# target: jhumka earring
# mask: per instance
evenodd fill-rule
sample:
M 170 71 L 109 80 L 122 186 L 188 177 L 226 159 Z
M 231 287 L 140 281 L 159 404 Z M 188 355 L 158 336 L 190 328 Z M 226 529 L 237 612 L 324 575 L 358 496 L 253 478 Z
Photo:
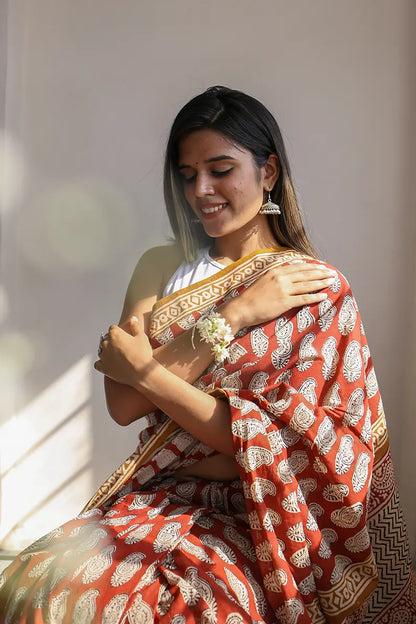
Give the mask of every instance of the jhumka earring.
M 259 214 L 277 214 L 277 215 L 281 214 L 280 206 L 276 204 L 272 201 L 271 197 L 270 190 L 268 192 L 268 196 L 267 201 L 263 204 L 259 210 Z

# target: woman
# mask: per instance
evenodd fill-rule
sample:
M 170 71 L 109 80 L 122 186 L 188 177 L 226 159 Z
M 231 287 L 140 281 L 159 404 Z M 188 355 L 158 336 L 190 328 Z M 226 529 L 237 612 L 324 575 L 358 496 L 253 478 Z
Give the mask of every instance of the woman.
M 273 117 L 258 101 L 238 91 L 216 86 L 190 101 L 175 118 L 168 143 L 165 168 L 165 199 L 177 245 L 150 250 L 140 259 L 129 286 L 120 323 L 102 336 L 96 369 L 104 374 L 109 413 L 121 425 L 129 425 L 145 415 L 147 426 L 140 434 L 140 447 L 102 486 L 77 519 L 65 524 L 26 549 L 0 578 L 3 622 L 160 622 L 291 623 L 392 622 L 399 612 L 401 622 L 416 622 L 416 610 L 406 540 L 394 487 L 383 412 L 372 363 L 356 304 L 344 277 L 317 259 L 304 231 L 281 134 Z

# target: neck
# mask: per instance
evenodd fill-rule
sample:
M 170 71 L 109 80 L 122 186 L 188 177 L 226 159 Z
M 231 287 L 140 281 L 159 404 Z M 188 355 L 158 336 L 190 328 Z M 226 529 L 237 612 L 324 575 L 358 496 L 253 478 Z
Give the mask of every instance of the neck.
M 248 255 L 253 252 L 263 248 L 276 247 L 280 247 L 270 230 L 267 232 L 252 232 L 245 236 L 237 236 L 233 235 L 216 238 L 213 246 L 211 247 L 210 254 L 214 259 L 227 262 L 234 262 Z

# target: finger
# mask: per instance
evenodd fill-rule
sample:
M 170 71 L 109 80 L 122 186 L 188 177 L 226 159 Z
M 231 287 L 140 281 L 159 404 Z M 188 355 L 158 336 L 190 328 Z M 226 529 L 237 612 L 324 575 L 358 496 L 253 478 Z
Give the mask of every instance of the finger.
M 311 271 L 299 271 L 290 275 L 285 278 L 288 279 L 294 284 L 298 284 L 302 282 L 308 282 L 313 281 L 324 280 L 332 278 L 334 283 L 337 277 L 336 273 L 325 270 L 315 270 Z
M 296 264 L 298 265 L 290 265 L 283 267 L 279 267 L 270 271 L 275 278 L 284 278 L 289 280 L 292 282 L 297 282 L 309 280 L 322 279 L 332 276 L 336 276 L 337 274 L 335 270 L 325 267 L 314 265 Z
M 303 262 L 294 262 L 289 264 L 274 268 L 275 271 L 280 272 L 287 274 L 295 273 L 299 271 L 305 271 L 305 272 L 317 270 L 320 271 L 333 271 L 321 264 L 315 264 Z
M 129 318 L 129 324 L 132 336 L 133 335 L 134 336 L 139 335 L 141 327 L 140 329 L 139 319 L 135 316 L 133 316 Z
M 331 287 L 335 282 L 335 277 L 327 278 L 302 282 L 297 282 L 293 284 L 292 289 L 292 295 L 299 295 L 308 293 L 312 293 L 327 288 Z
M 129 318 L 123 322 L 123 323 L 119 325 L 119 328 L 130 335 L 133 335 L 133 330 L 132 325 Z
M 103 371 L 103 366 L 101 360 L 98 360 L 94 362 L 94 369 L 102 373 Z
M 128 333 L 130 332 L 125 332 L 122 328 L 115 324 L 111 324 L 109 328 L 105 338 L 102 344 L 102 347 L 105 348 L 108 344 L 112 342 L 114 345 L 114 340 L 122 333 Z
M 328 295 L 324 292 L 317 293 L 313 293 L 293 296 L 292 299 L 293 307 L 302 307 L 308 305 L 312 305 L 320 302 L 327 299 Z

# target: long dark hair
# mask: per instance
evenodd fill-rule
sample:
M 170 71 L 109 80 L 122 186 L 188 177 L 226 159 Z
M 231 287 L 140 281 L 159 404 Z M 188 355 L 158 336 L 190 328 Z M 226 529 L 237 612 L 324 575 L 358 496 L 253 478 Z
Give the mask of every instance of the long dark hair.
M 212 240 L 195 220 L 194 214 L 185 197 L 182 178 L 178 168 L 178 152 L 180 140 L 195 130 L 210 129 L 219 132 L 236 144 L 250 151 L 258 168 L 266 164 L 271 153 L 277 155 L 280 168 L 278 180 L 271 192 L 272 200 L 280 206 L 282 215 L 267 215 L 269 224 L 278 244 L 295 249 L 314 257 L 318 256 L 308 239 L 304 226 L 291 175 L 290 168 L 281 132 L 275 119 L 265 106 L 256 99 L 239 91 L 220 86 L 216 86 L 193 98 L 180 110 L 173 123 L 167 145 L 164 172 L 164 195 L 170 223 L 176 239 L 181 245 L 187 261 L 195 259 L 198 249 L 209 244 Z

